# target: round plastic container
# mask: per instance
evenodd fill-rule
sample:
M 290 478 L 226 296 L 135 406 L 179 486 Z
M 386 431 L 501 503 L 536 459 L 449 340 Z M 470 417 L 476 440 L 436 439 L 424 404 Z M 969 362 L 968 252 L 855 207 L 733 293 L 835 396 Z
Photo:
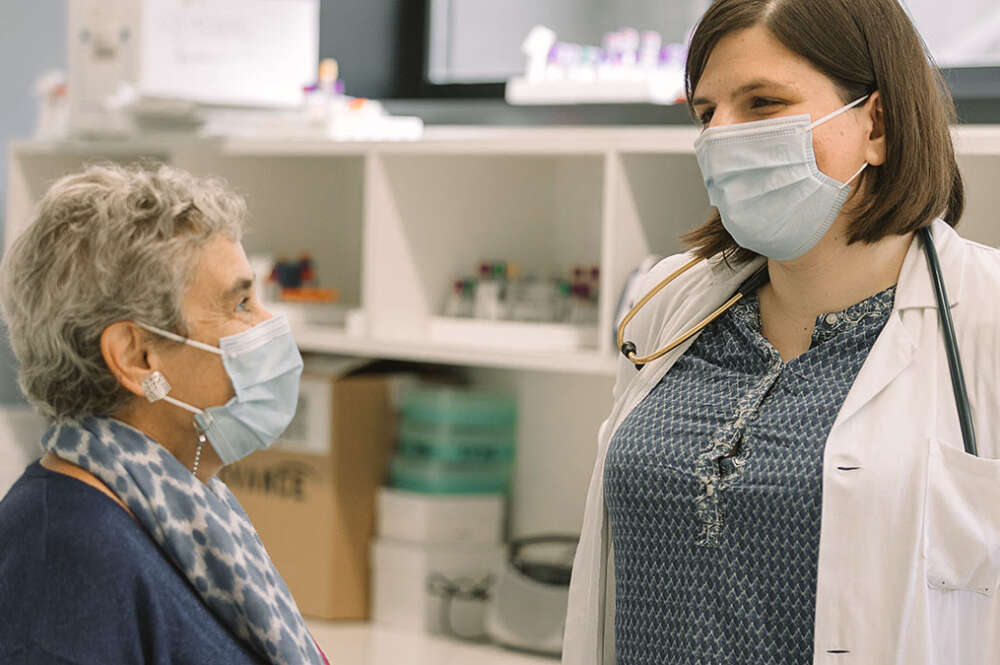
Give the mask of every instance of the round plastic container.
M 397 455 L 393 459 L 390 465 L 390 486 L 410 491 L 433 494 L 487 494 L 508 493 L 511 465 L 506 462 L 484 464 L 418 459 Z

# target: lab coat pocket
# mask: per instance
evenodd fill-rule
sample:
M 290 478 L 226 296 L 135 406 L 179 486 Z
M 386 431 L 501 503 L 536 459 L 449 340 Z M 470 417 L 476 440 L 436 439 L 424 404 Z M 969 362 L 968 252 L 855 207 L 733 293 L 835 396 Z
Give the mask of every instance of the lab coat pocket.
M 1000 460 L 976 457 L 946 443 L 932 439 L 929 444 L 924 536 L 928 585 L 939 590 L 968 590 L 990 597 L 994 594 L 1000 577 Z

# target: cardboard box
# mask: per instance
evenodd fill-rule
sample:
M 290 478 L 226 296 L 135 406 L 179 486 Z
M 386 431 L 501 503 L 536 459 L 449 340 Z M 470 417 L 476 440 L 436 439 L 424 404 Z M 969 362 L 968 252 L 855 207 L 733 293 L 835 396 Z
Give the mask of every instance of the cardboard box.
M 302 379 L 299 412 L 279 443 L 224 469 L 220 475 L 242 504 L 304 615 L 326 619 L 363 620 L 369 617 L 369 548 L 374 531 L 376 490 L 384 481 L 395 434 L 395 418 L 392 400 L 394 376 L 357 373 L 357 360 L 338 363 L 307 362 Z

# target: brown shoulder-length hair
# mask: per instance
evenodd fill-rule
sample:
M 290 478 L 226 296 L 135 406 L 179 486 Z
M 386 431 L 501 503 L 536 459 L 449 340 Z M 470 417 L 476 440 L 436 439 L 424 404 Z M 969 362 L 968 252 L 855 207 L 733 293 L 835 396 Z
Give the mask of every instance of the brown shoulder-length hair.
M 703 16 L 692 37 L 686 65 L 686 89 L 689 108 L 693 116 L 692 98 L 710 55 L 716 45 L 725 35 L 760 24 L 787 48 L 808 61 L 835 84 L 844 103 L 879 90 L 885 121 L 886 159 L 883 165 L 863 170 L 860 181 L 870 193 L 864 200 L 852 202 L 849 243 L 876 241 L 890 235 L 908 233 L 926 225 L 939 216 L 955 227 L 964 209 L 964 186 L 956 160 L 949 127 L 957 115 L 951 98 L 920 37 L 898 0 L 716 0 Z M 709 220 L 681 237 L 696 255 L 706 258 L 720 254 L 741 263 L 757 255 L 738 246 L 723 226 L 717 209 Z

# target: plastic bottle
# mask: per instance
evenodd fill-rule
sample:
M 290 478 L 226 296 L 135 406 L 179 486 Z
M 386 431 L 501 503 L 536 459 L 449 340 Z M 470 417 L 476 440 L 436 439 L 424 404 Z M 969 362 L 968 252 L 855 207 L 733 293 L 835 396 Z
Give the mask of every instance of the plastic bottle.
M 635 73 L 639 59 L 640 37 L 638 30 L 631 28 L 625 28 L 620 33 L 622 53 L 622 64 L 625 69 L 626 76 L 632 77 Z
M 466 278 L 463 282 L 462 305 L 463 317 L 475 317 L 475 304 L 476 282 L 475 278 Z
M 554 293 L 553 315 L 552 320 L 560 323 L 564 323 L 568 321 L 570 315 L 572 299 L 572 288 L 570 282 L 564 279 L 559 279 L 554 282 Z
M 504 292 L 504 284 L 500 277 L 505 275 L 505 267 L 501 264 L 495 264 L 483 263 L 480 267 L 480 279 L 476 287 L 475 298 L 475 317 L 490 320 L 498 320 L 502 318 L 502 308 Z
M 662 38 L 659 32 L 653 31 L 644 31 L 640 36 L 639 64 L 646 76 L 649 76 L 659 65 L 660 53 L 662 46 Z
M 596 304 L 592 296 L 592 291 L 590 287 L 587 283 L 579 283 L 574 286 L 569 319 L 569 323 L 573 325 L 592 325 L 596 324 L 598 319 Z
M 535 322 L 551 322 L 557 319 L 555 308 L 555 291 L 552 284 L 548 281 L 533 275 L 517 282 L 512 288 L 512 295 L 511 318 L 518 321 Z
M 466 316 L 467 308 L 464 302 L 465 281 L 461 280 L 456 280 L 453 284 L 453 288 L 446 301 L 444 311 L 444 315 L 450 317 L 461 317 Z

